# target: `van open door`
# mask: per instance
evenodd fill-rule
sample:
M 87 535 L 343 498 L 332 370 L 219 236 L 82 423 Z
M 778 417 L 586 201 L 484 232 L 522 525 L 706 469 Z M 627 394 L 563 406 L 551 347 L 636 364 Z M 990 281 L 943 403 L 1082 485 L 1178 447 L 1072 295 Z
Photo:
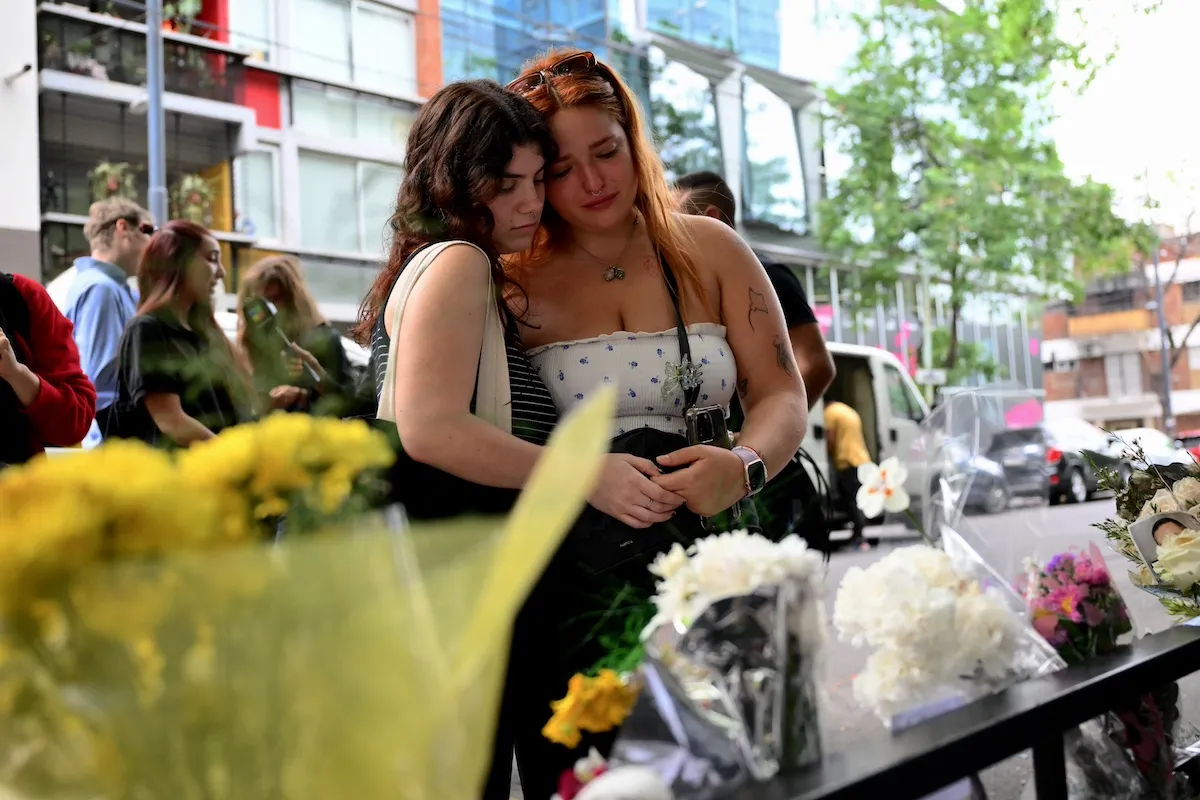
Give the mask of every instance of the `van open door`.
M 895 455 L 908 470 L 908 478 L 904 487 L 913 498 L 924 498 L 930 488 L 924 449 L 926 442 L 920 427 L 930 411 L 909 375 L 903 370 L 899 361 L 889 353 L 882 353 L 872 360 L 877 398 L 877 406 L 880 410 L 880 461 Z

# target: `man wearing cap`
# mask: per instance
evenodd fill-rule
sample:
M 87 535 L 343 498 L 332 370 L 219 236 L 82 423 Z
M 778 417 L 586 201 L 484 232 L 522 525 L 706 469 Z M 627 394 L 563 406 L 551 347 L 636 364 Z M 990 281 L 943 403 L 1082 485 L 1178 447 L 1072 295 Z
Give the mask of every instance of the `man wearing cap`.
M 91 247 L 91 255 L 78 258 L 74 263 L 75 273 L 64 302 L 64 315 L 74 324 L 74 336 L 83 369 L 96 388 L 97 422 L 93 424 L 83 444 L 87 448 L 100 443 L 108 410 L 116 398 L 118 348 L 123 331 L 136 312 L 136 297 L 129 285 L 129 278 L 136 275 L 140 258 L 154 229 L 149 213 L 132 201 L 121 198 L 110 198 L 92 204 L 83 232 Z

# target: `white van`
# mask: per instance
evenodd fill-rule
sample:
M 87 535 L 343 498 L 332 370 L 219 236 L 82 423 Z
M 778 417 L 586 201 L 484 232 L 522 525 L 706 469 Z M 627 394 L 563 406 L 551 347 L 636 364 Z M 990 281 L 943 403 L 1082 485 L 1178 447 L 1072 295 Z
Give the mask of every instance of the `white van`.
M 833 358 L 837 373 L 831 388 L 862 417 L 864 437 L 872 459 L 876 464 L 891 456 L 897 456 L 909 470 L 905 488 L 914 499 L 925 495 L 931 476 L 927 478 L 920 425 L 929 413 L 929 407 L 902 362 L 894 354 L 879 348 L 829 342 L 827 346 Z M 817 403 L 809 414 L 807 434 L 801 448 L 819 467 L 824 478 L 832 487 L 833 483 L 826 446 L 824 419 L 824 400 Z

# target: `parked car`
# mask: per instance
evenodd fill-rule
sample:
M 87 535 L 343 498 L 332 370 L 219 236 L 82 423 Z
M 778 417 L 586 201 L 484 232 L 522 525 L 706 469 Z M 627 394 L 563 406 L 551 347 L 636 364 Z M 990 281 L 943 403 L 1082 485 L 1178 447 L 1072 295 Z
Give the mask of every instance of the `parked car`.
M 955 440 L 947 439 L 942 442 L 943 473 L 956 473 L 969 482 L 966 488 L 967 495 L 963 510 L 980 511 L 991 514 L 1000 513 L 1007 509 L 1013 495 L 1004 466 L 986 454 L 970 454 L 967 448 Z M 949 478 L 950 485 L 956 483 L 955 478 Z
M 1178 436 L 1179 444 L 1182 447 L 1198 462 L 1200 462 L 1200 430 L 1191 430 L 1180 432 Z
M 1135 428 L 1113 432 L 1122 449 L 1140 448 L 1149 462 L 1155 465 L 1162 466 L 1173 464 L 1193 464 L 1192 455 L 1180 443 L 1161 431 L 1151 428 Z
M 1058 419 L 1045 422 L 1041 425 L 1047 443 L 1046 461 L 1050 468 L 1047 490 L 1051 502 L 1081 503 L 1100 490 L 1097 467 L 1114 470 L 1122 481 L 1127 480 L 1133 471 L 1131 462 L 1124 457 L 1126 445 L 1098 427 L 1081 419 Z
M 998 431 L 993 435 L 985 453 L 986 457 L 1002 467 L 1009 497 L 1043 497 L 1054 470 L 1047 457 L 1048 448 L 1045 432 L 1041 426 Z

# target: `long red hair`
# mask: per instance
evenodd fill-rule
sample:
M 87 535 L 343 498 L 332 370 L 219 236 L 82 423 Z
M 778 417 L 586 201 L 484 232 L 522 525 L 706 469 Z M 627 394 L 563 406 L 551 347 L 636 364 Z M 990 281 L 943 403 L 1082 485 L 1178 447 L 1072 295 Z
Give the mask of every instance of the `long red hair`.
M 675 206 L 660 158 L 646 134 L 646 119 L 634 92 L 612 68 L 597 59 L 595 68 L 590 71 L 557 76 L 523 94 L 548 121 L 561 109 L 584 106 L 595 106 L 608 112 L 620 123 L 629 142 L 637 183 L 635 206 L 642 215 L 646 230 L 655 248 L 671 267 L 685 294 L 690 294 L 707 307 L 708 301 L 696 262 L 696 244 L 683 220 L 673 212 Z M 552 255 L 565 249 L 572 239 L 569 224 L 547 203 L 543 213 L 541 229 L 531 249 L 512 260 L 517 268 L 542 264 Z M 525 63 L 521 75 L 547 70 L 565 58 L 586 52 L 577 48 L 565 47 L 553 49 Z
M 137 314 L 146 314 L 168 310 L 180 310 L 179 302 L 191 264 L 211 234 L 205 227 L 186 220 L 175 220 L 166 223 L 151 237 L 140 259 L 137 278 L 140 296 Z M 249 387 L 247 366 L 236 353 L 215 319 L 213 308 L 206 298 L 191 298 L 191 302 L 180 320 L 203 338 L 218 361 L 231 363 L 239 380 L 228 387 L 239 392 Z

